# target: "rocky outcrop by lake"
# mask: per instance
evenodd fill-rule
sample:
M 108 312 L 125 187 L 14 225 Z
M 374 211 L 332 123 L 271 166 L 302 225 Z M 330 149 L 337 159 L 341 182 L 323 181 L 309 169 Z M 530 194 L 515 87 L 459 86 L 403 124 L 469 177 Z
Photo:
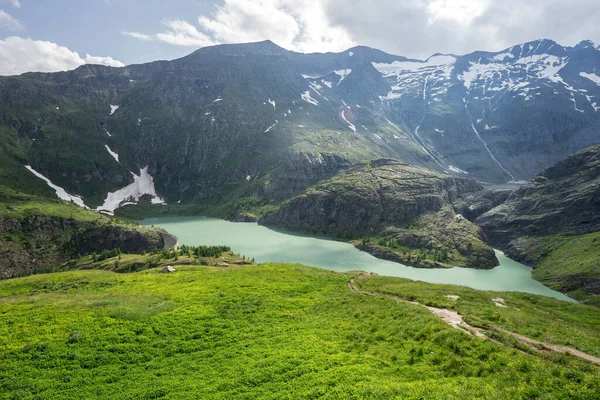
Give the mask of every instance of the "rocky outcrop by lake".
M 509 257 L 534 267 L 533 277 L 553 288 L 572 295 L 580 300 L 600 305 L 600 259 L 597 247 L 600 240 L 600 146 L 593 146 L 579 152 L 549 168 L 537 176 L 529 183 L 511 194 L 505 202 L 480 216 L 475 221 L 483 230 L 490 243 L 504 250 Z
M 278 226 L 300 230 L 341 234 L 374 235 L 389 226 L 401 226 L 409 223 L 423 213 L 438 211 L 464 194 L 478 191 L 483 188 L 473 180 L 443 175 L 396 160 L 388 159 L 379 159 L 343 172 L 332 178 L 319 183 L 302 194 L 286 202 L 276 211 L 261 218 L 260 223 L 273 226 Z
M 159 229 L 112 223 L 74 220 L 65 218 L 39 215 L 35 215 L 23 218 L 0 218 L 0 278 L 7 278 L 41 272 L 47 272 L 55 270 L 68 260 L 78 256 L 95 252 L 100 253 L 105 250 L 119 249 L 125 253 L 138 253 L 164 247 L 163 238 Z
M 481 185 L 471 179 L 455 177 L 437 173 L 395 159 L 379 159 L 342 172 L 330 179 L 321 182 L 312 188 L 286 202 L 276 211 L 266 215 L 259 220 L 260 224 L 314 233 L 324 233 L 348 239 L 371 238 L 378 244 L 362 242 L 359 247 L 375 255 L 420 267 L 446 267 L 456 265 L 478 268 L 490 268 L 498 264 L 493 250 L 484 244 L 478 228 L 454 211 L 451 204 L 467 194 L 482 191 Z M 424 250 L 415 255 L 415 250 Z
M 573 155 L 539 174 L 531 182 L 512 193 L 504 203 L 477 218 L 476 222 L 485 232 L 488 239 L 492 244 L 505 248 L 513 240 L 521 236 L 534 235 L 546 235 L 559 233 L 580 234 L 600 231 L 600 146 L 592 146 Z

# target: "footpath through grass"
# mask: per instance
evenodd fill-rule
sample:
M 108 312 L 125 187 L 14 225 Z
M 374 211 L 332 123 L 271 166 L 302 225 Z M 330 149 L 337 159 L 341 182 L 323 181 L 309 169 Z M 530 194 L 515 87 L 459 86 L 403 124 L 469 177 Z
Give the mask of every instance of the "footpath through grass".
M 33 276 L 0 282 L 0 399 L 74 399 L 97 398 L 141 399 L 211 399 L 386 398 L 503 399 L 511 398 L 594 399 L 600 392 L 599 367 L 570 356 L 526 353 L 519 348 L 470 336 L 446 324 L 423 307 L 351 292 L 346 284 L 352 275 L 295 265 L 264 264 L 256 266 L 207 267 L 179 266 L 174 274 L 160 274 L 156 269 L 127 274 L 99 271 L 78 271 Z M 503 293 L 507 308 L 495 306 L 490 299 L 498 294 L 453 286 L 433 285 L 392 278 L 375 277 L 358 281 L 370 291 L 394 293 L 423 302 L 457 309 L 470 323 L 492 324 L 527 335 L 534 328 L 540 332 L 536 339 L 562 342 L 571 334 L 571 346 L 599 356 L 600 309 L 529 295 Z M 443 295 L 460 295 L 456 303 Z

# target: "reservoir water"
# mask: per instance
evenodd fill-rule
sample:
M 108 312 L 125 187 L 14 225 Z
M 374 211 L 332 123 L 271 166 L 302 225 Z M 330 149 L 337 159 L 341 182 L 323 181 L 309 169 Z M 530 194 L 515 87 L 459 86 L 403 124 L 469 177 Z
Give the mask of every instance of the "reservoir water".
M 574 301 L 561 293 L 551 290 L 532 278 L 530 268 L 506 257 L 498 251 L 499 266 L 490 270 L 479 270 L 464 268 L 438 269 L 424 269 L 408 267 L 401 264 L 376 258 L 365 252 L 360 251 L 350 244 L 324 238 L 272 230 L 254 223 L 238 223 L 203 217 L 172 217 L 147 219 L 140 223 L 147 226 L 158 226 L 177 236 L 181 244 L 190 245 L 229 245 L 234 252 L 253 258 L 258 262 L 275 262 L 298 263 L 336 271 L 362 270 L 388 276 L 400 277 L 434 283 L 455 284 L 483 290 L 506 291 L 517 291 L 543 295 L 569 301 Z

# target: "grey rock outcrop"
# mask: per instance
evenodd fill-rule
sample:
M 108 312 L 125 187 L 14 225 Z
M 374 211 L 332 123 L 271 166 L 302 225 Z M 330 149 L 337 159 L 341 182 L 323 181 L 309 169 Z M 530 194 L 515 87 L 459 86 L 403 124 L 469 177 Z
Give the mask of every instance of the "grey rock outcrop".
M 54 271 L 61 265 L 73 257 L 94 252 L 99 253 L 105 250 L 119 249 L 125 253 L 137 253 L 163 247 L 163 237 L 158 229 L 140 227 L 132 225 L 109 224 L 87 221 L 80 221 L 58 217 L 33 215 L 25 218 L 0 218 L 0 234 L 2 238 L 0 242 L 0 278 L 7 278 L 34 273 Z
M 516 238 L 529 235 L 546 235 L 556 233 L 582 234 L 600 230 L 600 146 L 593 146 L 579 152 L 549 168 L 534 178 L 531 182 L 512 193 L 504 203 L 482 215 L 475 221 L 485 232 L 490 242 L 503 248 Z
M 402 226 L 408 224 L 423 213 L 438 211 L 464 194 L 482 190 L 481 186 L 473 180 L 443 175 L 396 160 L 388 159 L 379 159 L 341 173 L 333 178 L 319 183 L 313 188 L 283 204 L 278 210 L 261 218 L 259 222 L 266 225 L 277 226 L 301 230 L 343 234 L 351 233 L 361 235 L 377 234 L 389 226 Z
M 452 203 L 457 212 L 458 212 L 470 221 L 473 221 L 481 215 L 505 202 L 513 191 L 514 190 L 484 190 L 474 193 L 470 193 Z
M 477 268 L 490 268 L 496 266 L 498 262 L 492 249 L 485 245 L 480 237 L 478 228 L 455 212 L 451 204 L 468 194 L 480 191 L 482 187 L 473 180 L 440 174 L 393 159 L 379 159 L 342 172 L 284 203 L 279 209 L 261 218 L 258 223 L 266 225 L 308 232 L 329 234 L 348 239 L 378 237 L 388 245 L 382 246 L 375 243 L 359 242 L 356 246 L 378 257 L 424 268 L 445 267 L 455 265 Z M 413 251 L 422 248 L 425 252 L 413 257 Z M 398 248 L 409 248 L 410 251 L 397 252 Z

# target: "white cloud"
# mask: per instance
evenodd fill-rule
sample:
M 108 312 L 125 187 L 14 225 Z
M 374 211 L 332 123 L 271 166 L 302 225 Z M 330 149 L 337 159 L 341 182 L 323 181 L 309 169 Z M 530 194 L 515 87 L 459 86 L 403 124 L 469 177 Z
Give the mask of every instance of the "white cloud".
M 300 32 L 300 23 L 299 18 L 294 16 L 292 12 L 299 14 L 299 10 L 290 11 L 283 8 L 285 1 L 226 0 L 222 6 L 218 6 L 213 18 L 202 16 L 197 19 L 201 28 L 212 36 L 218 42 L 230 43 L 258 41 L 268 39 L 285 44 L 291 43 Z
M 70 50 L 66 47 L 60 46 L 53 42 L 32 40 L 18 37 L 9 37 L 0 41 L 0 60 L 4 60 L 0 63 L 0 75 L 14 75 L 32 71 L 39 72 L 53 72 L 73 69 L 81 65 L 89 63 L 100 64 L 117 67 L 125 66 L 119 61 L 115 60 L 110 57 L 98 57 L 87 54 L 85 58 L 81 58 L 78 53 Z
M 144 34 L 144 33 L 128 31 L 122 31 L 121 34 L 128 36 L 144 41 L 152 41 L 153 39 L 154 38 L 150 35 Z
M 215 44 L 213 40 L 205 34 L 200 32 L 195 26 L 185 21 L 179 20 L 164 20 L 163 22 L 169 29 L 167 32 L 155 34 L 156 39 L 174 45 L 200 47 Z
M 113 67 L 121 67 L 125 66 L 125 64 L 108 56 L 104 57 L 100 56 L 91 56 L 90 54 L 86 54 L 86 56 L 83 60 L 83 64 L 96 64 L 108 66 Z M 78 55 L 75 51 L 73 54 Z
M 425 58 L 436 52 L 464 54 L 477 50 L 500 50 L 512 45 L 543 38 L 553 39 L 564 45 L 572 45 L 583 39 L 600 40 L 600 27 L 595 16 L 600 15 L 600 0 L 579 0 L 572 2 L 561 0 L 306 0 L 220 0 L 210 15 L 199 16 L 196 20 L 174 20 L 162 21 L 169 29 L 157 34 L 133 36 L 145 41 L 151 39 L 181 46 L 199 47 L 216 44 L 259 41 L 269 39 L 287 49 L 305 52 L 341 51 L 358 44 L 368 45 L 392 53 L 410 57 Z
M 20 31 L 25 30 L 25 26 L 19 21 L 13 17 L 9 14 L 2 10 L 0 10 L 0 29 L 6 29 L 12 31 Z
M 497 51 L 516 44 L 543 38 L 552 39 L 564 45 L 573 45 L 583 39 L 600 40 L 600 27 L 595 16 L 600 15 L 600 0 L 579 0 L 575 1 L 553 0 L 433 0 L 327 0 L 327 16 L 333 25 L 345 27 L 354 41 L 396 54 L 421 58 L 427 57 L 436 52 L 464 54 L 477 50 Z
M 481 16 L 485 12 L 489 5 L 487 0 L 435 0 L 431 0 L 426 9 L 429 16 L 429 22 L 432 23 L 436 21 L 455 21 L 464 24 L 468 24 L 476 18 Z
M 181 20 L 166 20 L 162 22 L 168 27 L 167 31 L 152 35 L 157 40 L 175 45 L 199 47 L 223 43 L 235 43 L 271 40 L 285 48 L 300 51 L 322 51 L 343 50 L 356 44 L 350 37 L 346 29 L 339 26 L 333 26 L 327 18 L 326 2 L 318 2 L 311 0 L 224 0 L 222 5 L 216 5 L 213 16 L 200 16 L 197 21 L 197 25 Z M 122 32 L 142 40 L 148 40 L 150 35 L 142 34 L 138 37 L 133 34 Z
M 18 0 L 0 0 L 0 4 L 4 4 L 8 3 L 12 5 L 12 6 L 16 8 L 20 8 L 21 6 L 20 1 Z

